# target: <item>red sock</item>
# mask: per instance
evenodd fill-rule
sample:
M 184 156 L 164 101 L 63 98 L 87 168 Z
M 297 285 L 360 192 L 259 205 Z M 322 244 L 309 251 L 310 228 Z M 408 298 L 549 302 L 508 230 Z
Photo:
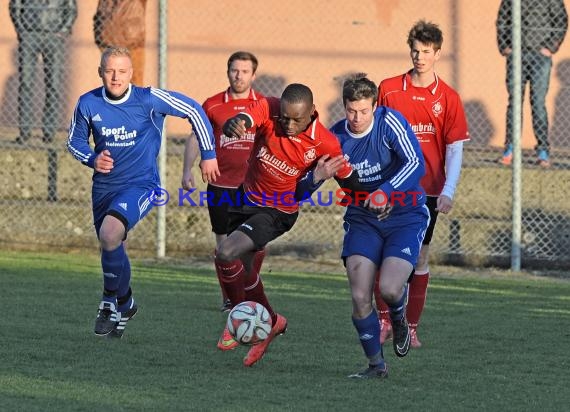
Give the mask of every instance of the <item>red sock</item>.
M 273 324 L 275 324 L 277 320 L 277 316 L 270 305 L 264 290 L 263 284 L 261 278 L 258 273 L 254 274 L 251 274 L 246 281 L 245 288 L 245 299 L 257 302 L 263 305 L 268 311 L 272 319 Z
M 222 294 L 222 301 L 225 302 L 228 298 L 227 293 L 225 289 L 225 285 L 222 279 L 222 273 L 218 268 L 216 264 L 215 263 L 216 274 L 218 279 Z M 216 256 L 217 252 L 216 248 L 214 251 L 214 257 Z
M 258 275 L 260 272 L 263 261 L 266 255 L 265 248 L 260 250 L 259 250 L 254 253 L 252 259 L 252 264 L 251 271 L 249 275 L 251 276 Z
M 429 271 L 424 274 L 418 274 L 416 271 L 409 285 L 409 291 L 407 309 L 406 316 L 407 314 L 407 319 L 411 327 L 417 327 L 423 310 L 426 298 L 429 279 Z
M 224 289 L 233 305 L 243 302 L 245 298 L 244 284 L 245 280 L 245 270 L 242 261 L 238 259 L 229 262 L 221 261 L 216 258 L 215 261 L 216 271 L 219 275 Z
M 374 295 L 377 308 L 381 319 L 390 322 L 389 309 L 387 305 L 384 301 L 381 296 L 380 288 L 379 284 L 381 275 L 379 270 L 376 275 L 374 287 Z

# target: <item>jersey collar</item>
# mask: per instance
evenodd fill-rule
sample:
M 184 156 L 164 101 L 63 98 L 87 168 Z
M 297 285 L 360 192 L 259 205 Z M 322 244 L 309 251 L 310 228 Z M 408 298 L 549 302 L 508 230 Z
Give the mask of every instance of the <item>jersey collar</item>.
M 411 76 L 411 74 L 412 70 L 411 70 L 404 74 L 402 79 L 403 83 L 402 88 L 403 86 L 403 91 L 405 91 L 410 87 L 412 87 Z M 427 87 L 424 89 L 426 89 L 433 95 L 435 95 L 439 85 L 439 79 L 436 73 L 434 72 L 435 79 L 434 82 Z
M 302 134 L 304 134 L 312 140 L 315 140 L 315 136 L 317 127 L 318 118 L 319 116 L 317 111 L 315 110 L 313 117 L 313 119 L 310 125 Z
M 102 87 L 102 94 L 105 101 L 109 103 L 114 105 L 123 103 L 129 99 L 132 89 L 132 84 L 129 84 L 127 91 L 124 96 L 120 99 L 118 100 L 114 100 L 107 97 L 105 87 Z
M 349 125 L 347 120 L 345 120 L 345 130 L 348 134 L 350 136 L 353 138 L 359 139 L 364 137 L 368 135 L 372 130 L 374 126 L 374 118 L 373 120 L 367 129 L 363 132 L 358 134 L 354 133 L 350 130 Z
M 224 95 L 224 103 L 228 103 L 230 101 L 235 99 L 232 99 L 230 91 L 230 88 L 228 87 L 225 92 Z M 250 91 L 249 95 L 247 99 L 250 100 L 258 100 L 258 98 L 253 88 L 251 88 Z

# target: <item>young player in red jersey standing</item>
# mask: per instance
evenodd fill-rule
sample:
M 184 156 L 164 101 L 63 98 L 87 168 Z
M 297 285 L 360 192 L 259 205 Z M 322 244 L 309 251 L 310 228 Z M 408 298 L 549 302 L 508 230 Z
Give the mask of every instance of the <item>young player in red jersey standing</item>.
M 220 201 L 226 196 L 234 200 L 238 187 L 243 181 L 246 169 L 245 165 L 252 149 L 255 135 L 256 127 L 248 128 L 242 138 L 230 138 L 223 134 L 222 127 L 225 121 L 242 111 L 251 103 L 264 97 L 252 88 L 252 84 L 255 79 L 258 62 L 256 56 L 249 52 L 243 51 L 237 51 L 230 56 L 227 62 L 227 75 L 229 82 L 229 86 L 226 90 L 208 98 L 202 105 L 213 128 L 216 146 L 216 155 L 219 160 L 220 175 L 214 184 L 208 184 L 207 189 L 208 209 L 211 226 L 215 236 L 216 248 L 227 235 L 228 209 L 228 202 Z M 194 187 L 194 179 L 191 171 L 198 154 L 197 140 L 191 135 L 186 142 L 182 182 L 182 186 L 186 191 Z M 218 273 L 222 295 L 222 311 L 227 311 L 232 308 Z M 237 347 L 237 343 L 229 336 L 224 339 L 217 344 L 230 349 Z M 259 250 L 256 260 L 260 260 L 266 251 Z
M 247 129 L 257 125 L 258 129 L 243 185 L 238 189 L 236 205 L 229 208 L 228 236 L 219 245 L 215 258 L 216 270 L 222 273 L 227 293 L 233 305 L 248 300 L 259 302 L 268 309 L 273 321 L 272 332 L 266 340 L 250 349 L 244 360 L 244 366 L 251 366 L 263 357 L 267 348 L 275 336 L 284 333 L 287 327 L 287 319 L 273 310 L 265 294 L 259 273 L 261 262 L 254 269 L 251 258 L 268 243 L 291 229 L 297 219 L 299 206 L 297 201 L 303 198 L 296 193 L 297 185 L 307 174 L 312 181 L 313 187 L 332 175 L 327 172 L 327 168 L 335 170 L 337 179 L 343 188 L 358 188 L 357 176 L 342 156 L 341 148 L 336 137 L 319 122 L 311 90 L 303 84 L 290 84 L 283 92 L 281 98 L 265 98 L 253 103 L 244 111 L 226 122 L 223 129 L 225 136 L 236 137 L 243 136 Z
M 429 277 L 429 245 L 431 241 L 438 213 L 449 213 L 453 206 L 453 198 L 460 175 L 463 149 L 463 142 L 469 140 L 467 124 L 461 100 L 457 92 L 441 80 L 435 72 L 435 63 L 440 59 L 443 35 L 437 24 L 420 20 L 409 31 L 407 42 L 409 46 L 413 67 L 410 71 L 401 75 L 383 80 L 379 87 L 378 105 L 388 106 L 401 112 L 411 125 L 419 141 L 425 160 L 426 173 L 420 182 L 427 195 L 427 205 L 430 211 L 430 224 L 425 236 L 413 277 L 410 283 L 407 310 L 407 318 L 410 325 L 411 346 L 418 349 L 421 345 L 416 332 L 425 302 Z M 391 327 L 387 308 L 380 298 L 379 287 L 375 287 L 375 294 L 378 308 L 381 312 L 382 322 L 381 342 L 390 337 Z

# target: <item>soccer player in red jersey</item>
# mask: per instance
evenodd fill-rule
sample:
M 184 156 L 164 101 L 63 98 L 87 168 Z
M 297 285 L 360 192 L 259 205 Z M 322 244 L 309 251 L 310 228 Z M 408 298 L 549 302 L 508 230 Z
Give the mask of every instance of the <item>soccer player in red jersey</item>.
M 227 75 L 229 82 L 229 86 L 226 90 L 208 98 L 202 106 L 213 128 L 216 146 L 216 155 L 219 160 L 220 175 L 214 184 L 207 184 L 207 196 L 209 216 L 217 247 L 227 235 L 228 209 L 228 202 L 221 201 L 226 196 L 234 200 L 238 187 L 243 181 L 246 169 L 244 165 L 249 157 L 252 148 L 256 130 L 255 126 L 246 130 L 245 135 L 239 138 L 225 136 L 221 128 L 225 121 L 242 111 L 251 103 L 264 97 L 251 87 L 255 79 L 258 62 L 256 56 L 249 52 L 243 51 L 237 51 L 230 56 L 227 62 Z M 182 186 L 186 191 L 194 187 L 194 179 L 191 171 L 198 154 L 197 140 L 191 135 L 186 143 L 182 181 Z M 231 309 L 231 304 L 225 291 L 218 272 L 222 294 L 222 311 L 227 311 Z M 220 340 L 219 345 L 232 349 L 238 345 L 230 336 L 229 339 Z M 258 251 L 257 260 L 261 259 L 265 253 L 263 249 Z
M 222 281 L 233 305 L 248 300 L 256 301 L 267 308 L 272 318 L 273 325 L 272 332 L 266 340 L 252 347 L 243 361 L 245 366 L 251 366 L 261 359 L 274 337 L 285 332 L 287 325 L 287 319 L 273 310 L 264 291 L 259 273 L 261 262 L 256 267 L 252 266 L 253 256 L 269 242 L 290 230 L 298 217 L 299 201 L 303 198 L 296 194 L 297 184 L 309 175 L 314 187 L 333 174 L 329 170 L 336 171 L 336 179 L 343 188 L 358 190 L 357 176 L 342 156 L 341 148 L 336 137 L 320 123 L 313 102 L 312 92 L 307 86 L 300 84 L 289 84 L 283 92 L 281 98 L 270 97 L 258 100 L 241 113 L 227 121 L 223 127 L 224 135 L 232 137 L 243 136 L 247 129 L 257 125 L 257 132 L 243 184 L 238 190 L 235 205 L 229 208 L 228 236 L 218 246 L 215 260 L 216 270 L 222 273 Z
M 413 69 L 401 75 L 383 80 L 379 86 L 378 104 L 393 108 L 401 112 L 411 125 L 419 141 L 425 160 L 426 173 L 420 182 L 427 195 L 427 205 L 430 211 L 430 224 L 426 233 L 415 270 L 410 283 L 407 310 L 407 317 L 410 327 L 412 347 L 417 348 L 422 345 L 417 337 L 417 328 L 425 302 L 429 277 L 429 247 L 437 218 L 438 212 L 449 213 L 453 206 L 453 198 L 460 175 L 462 162 L 463 142 L 469 140 L 466 118 L 461 100 L 457 92 L 440 79 L 435 72 L 435 64 L 440 59 L 443 34 L 437 24 L 420 20 L 409 31 L 407 42 L 409 46 Z M 382 342 L 390 336 L 391 328 L 386 305 L 382 301 L 377 286 L 375 290 L 376 301 L 382 317 Z

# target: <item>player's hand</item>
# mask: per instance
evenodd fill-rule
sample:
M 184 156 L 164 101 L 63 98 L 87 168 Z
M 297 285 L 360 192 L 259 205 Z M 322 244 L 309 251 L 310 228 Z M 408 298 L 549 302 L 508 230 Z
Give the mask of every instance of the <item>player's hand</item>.
M 109 150 L 105 149 L 96 156 L 94 163 L 94 169 L 98 172 L 106 174 L 110 172 L 113 168 L 114 161 Z
M 554 54 L 547 48 L 544 47 L 540 49 L 540 53 L 543 55 L 547 57 L 550 57 Z
M 211 183 L 215 182 L 217 178 L 220 174 L 218 167 L 217 159 L 213 158 L 215 159 L 201 160 L 200 165 L 201 172 L 202 174 L 202 178 L 203 182 Z
M 440 195 L 437 200 L 436 205 L 436 211 L 438 211 L 445 214 L 449 213 L 453 207 L 453 201 L 452 199 L 445 195 Z
M 245 120 L 239 117 L 235 116 L 227 120 L 224 124 L 222 129 L 225 135 L 229 137 L 241 138 L 245 135 L 247 128 L 246 130 Z
M 181 185 L 184 190 L 189 190 L 196 187 L 195 184 L 195 179 L 193 174 L 191 170 L 185 170 L 183 173 L 182 179 L 181 181 Z
M 377 216 L 377 220 L 381 221 L 387 218 L 392 210 L 393 206 L 392 205 L 388 203 L 383 209 L 382 211 L 378 212 Z
M 387 196 L 383 191 L 379 190 L 371 193 L 364 202 L 363 206 L 372 212 L 376 214 L 379 220 L 385 219 L 388 216 L 392 209 L 392 205 L 391 205 Z
M 332 157 L 328 154 L 324 154 L 326 155 L 321 156 L 318 161 L 313 173 L 314 183 L 318 183 L 318 182 L 332 178 L 336 173 L 336 172 L 342 168 L 345 162 L 344 157 L 340 155 Z
M 503 56 L 507 56 L 511 54 L 512 53 L 512 49 L 509 47 L 506 48 L 501 51 L 501 53 Z

